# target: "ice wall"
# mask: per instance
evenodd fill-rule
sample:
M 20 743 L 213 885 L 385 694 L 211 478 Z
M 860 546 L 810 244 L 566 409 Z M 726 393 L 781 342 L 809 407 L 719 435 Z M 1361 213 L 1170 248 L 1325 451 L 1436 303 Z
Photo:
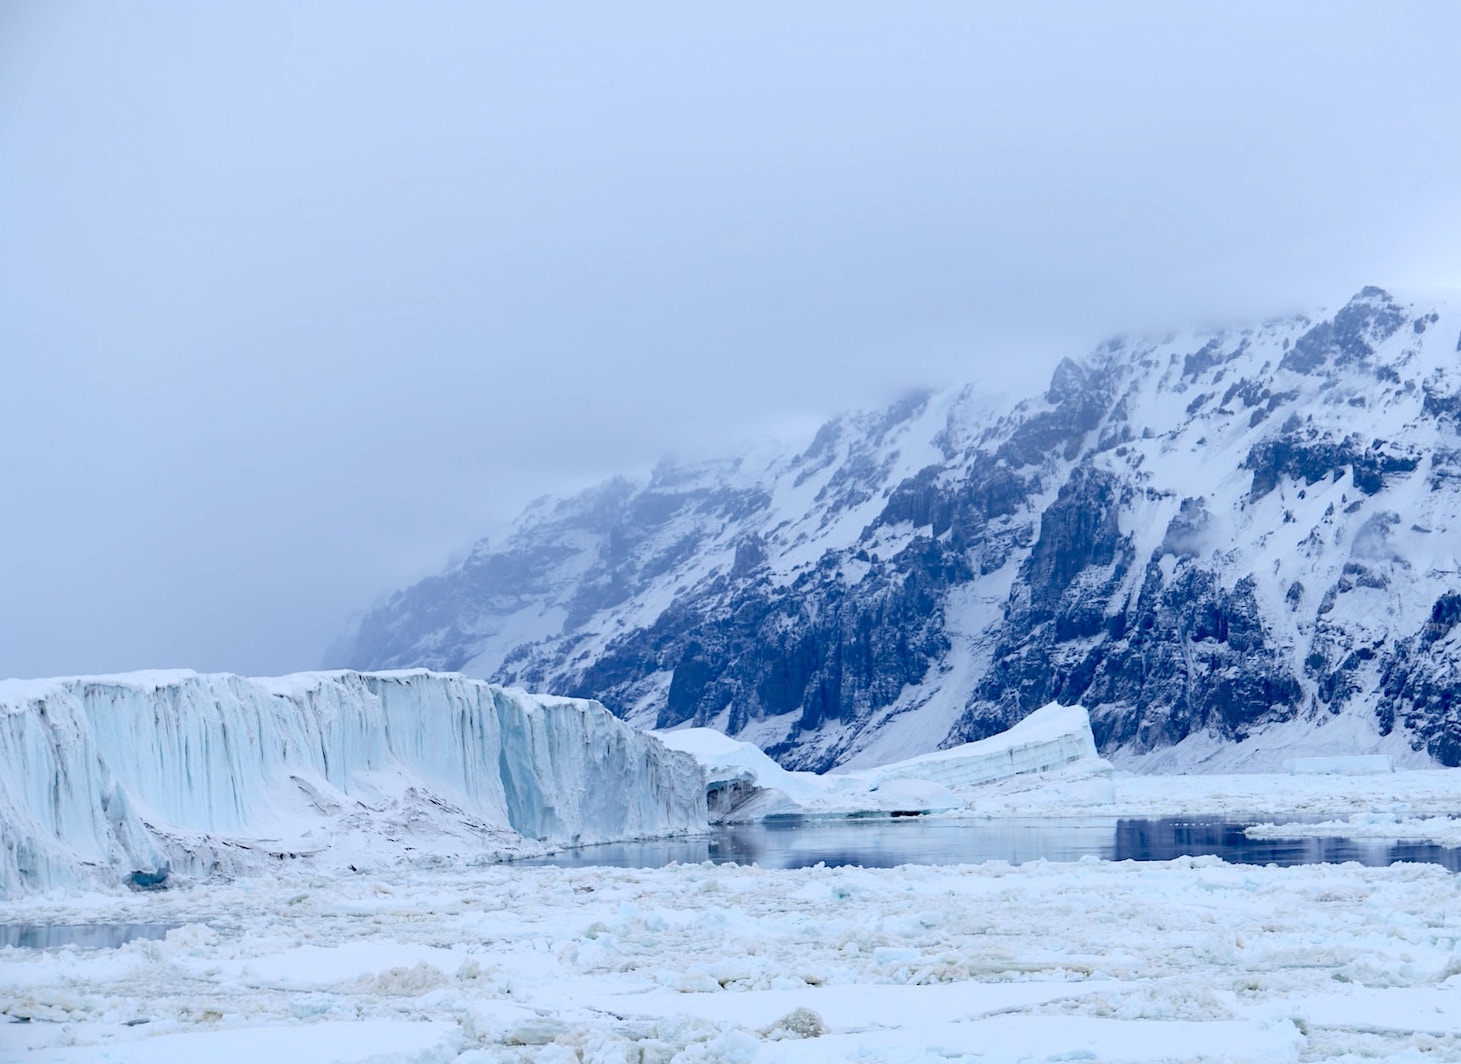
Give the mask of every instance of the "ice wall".
M 596 702 L 528 696 L 467 678 L 421 671 L 367 674 L 346 671 L 260 680 L 185 672 L 136 673 L 113 677 L 0 682 L 0 888 L 3 892 L 119 882 L 169 869 L 174 877 L 254 871 L 276 861 L 304 859 L 337 866 L 511 855 L 532 840 L 558 844 L 659 836 L 705 828 L 704 780 L 697 762 L 614 718 Z

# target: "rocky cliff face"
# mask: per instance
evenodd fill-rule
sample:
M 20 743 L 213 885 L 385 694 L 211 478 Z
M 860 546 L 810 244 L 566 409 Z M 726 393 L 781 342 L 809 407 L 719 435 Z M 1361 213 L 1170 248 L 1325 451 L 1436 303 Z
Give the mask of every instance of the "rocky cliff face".
M 615 481 L 573 499 L 536 504 L 501 543 L 481 543 L 463 563 L 396 595 L 362 620 L 343 663 L 363 669 L 426 665 L 567 695 L 593 696 L 636 723 L 710 725 L 762 746 L 789 768 L 874 764 L 998 732 L 1050 700 L 1087 705 L 1104 753 L 1142 767 L 1260 767 L 1296 753 L 1387 751 L 1409 760 L 1461 764 L 1461 680 L 1454 668 L 1461 610 L 1461 306 L 1365 289 L 1333 316 L 1274 321 L 1234 333 L 1109 342 L 1083 360 L 1062 362 L 1045 394 L 1002 410 L 972 391 L 911 396 L 885 411 L 829 421 L 802 453 L 658 470 L 647 482 Z

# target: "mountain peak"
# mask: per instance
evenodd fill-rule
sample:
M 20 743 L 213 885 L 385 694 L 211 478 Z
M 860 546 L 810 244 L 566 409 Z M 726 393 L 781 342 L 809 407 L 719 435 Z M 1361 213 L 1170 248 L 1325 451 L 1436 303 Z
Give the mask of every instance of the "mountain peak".
M 1086 704 L 1106 756 L 1142 767 L 1264 767 L 1297 753 L 1387 752 L 1412 761 L 1461 758 L 1461 710 L 1451 717 L 1450 667 L 1432 615 L 1461 582 L 1448 544 L 1461 527 L 1461 383 L 1453 338 L 1461 329 L 1461 302 L 1400 299 L 1372 285 L 1329 316 L 1287 318 L 1217 333 L 1108 341 L 1084 359 L 1064 359 L 1037 400 L 994 406 L 972 388 L 907 396 L 885 409 L 831 419 L 800 452 L 658 469 L 648 484 L 620 480 L 526 516 L 496 545 L 396 596 L 363 618 L 348 663 L 361 668 L 432 665 L 556 693 L 594 696 L 637 724 L 711 726 L 762 746 L 789 767 L 822 769 L 892 760 L 1003 729 L 1049 701 Z

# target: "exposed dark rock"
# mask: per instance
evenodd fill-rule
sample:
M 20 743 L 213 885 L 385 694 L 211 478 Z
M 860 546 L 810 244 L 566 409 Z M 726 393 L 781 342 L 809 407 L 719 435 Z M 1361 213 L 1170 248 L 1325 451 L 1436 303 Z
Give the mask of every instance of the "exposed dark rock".
M 1131 563 L 1131 542 L 1118 529 L 1119 485 L 1110 475 L 1079 465 L 1041 518 L 1041 531 L 1011 595 L 1004 634 L 988 674 L 947 741 L 968 741 L 999 732 L 1048 701 L 1082 702 L 1097 713 L 1098 742 L 1147 749 L 1180 741 L 1193 731 L 1211 727 L 1228 738 L 1241 739 L 1254 724 L 1292 717 L 1303 695 L 1299 682 L 1281 665 L 1264 630 L 1251 577 L 1223 590 L 1212 572 L 1183 561 L 1170 584 L 1165 583 L 1158 560 L 1169 553 L 1188 560 L 1196 554 L 1210 519 L 1201 499 L 1185 499 L 1149 565 L 1134 606 L 1111 606 Z
M 1079 654 L 1061 647 L 1051 628 L 1036 632 L 1001 659 L 949 739 L 964 742 L 996 733 L 1046 701 L 1081 702 L 1091 709 L 1098 742 L 1104 747 L 1123 745 L 1142 750 L 1173 744 L 1197 731 L 1210 728 L 1225 738 L 1240 740 L 1257 724 L 1291 718 L 1302 700 L 1302 686 L 1275 654 L 1261 620 L 1251 579 L 1244 579 L 1231 589 L 1222 589 L 1211 572 L 1185 562 L 1167 585 L 1155 560 L 1148 565 L 1140 596 L 1132 608 Z
M 1265 440 L 1251 449 L 1241 467 L 1253 473 L 1250 499 L 1257 500 L 1271 492 L 1285 475 L 1310 486 L 1327 477 L 1337 481 L 1347 471 L 1352 473 L 1355 486 L 1370 496 L 1382 491 L 1387 476 L 1414 471 L 1420 463 L 1419 455 L 1389 451 L 1379 439 L 1366 447 L 1358 434 L 1337 440 L 1311 428 L 1289 431 Z
M 1383 732 L 1388 733 L 1400 722 L 1415 736 L 1413 742 L 1448 767 L 1461 766 L 1461 678 L 1458 674 L 1461 646 L 1456 629 L 1461 620 L 1461 592 L 1450 591 L 1435 601 L 1427 622 L 1418 632 L 1397 642 L 1385 658 L 1380 680 L 1380 701 L 1377 711 Z
M 940 466 L 928 467 L 893 487 L 883 510 L 868 531 L 909 522 L 917 529 L 927 528 L 934 539 L 949 534 L 951 544 L 957 548 L 978 551 L 985 561 L 982 572 L 1001 566 L 1011 544 L 988 530 L 991 521 L 1017 513 L 1039 484 L 1038 476 L 1020 474 L 998 459 L 980 455 L 963 479 L 948 483 Z
M 1056 370 L 1045 398 L 1055 409 L 1035 414 L 1021 423 L 995 454 L 1014 469 L 1043 463 L 1053 456 L 1061 456 L 1068 460 L 1077 458 L 1086 435 L 1098 426 L 1112 404 L 1109 375 L 1064 359 Z
M 1200 554 L 1208 539 L 1211 515 L 1207 510 L 1203 499 L 1190 497 L 1182 500 L 1179 512 L 1169 523 L 1157 557 L 1168 554 L 1183 558 L 1195 557 Z
M 1461 482 L 1461 450 L 1438 448 L 1431 452 L 1429 472 L 1427 478 L 1428 487 L 1432 491 L 1447 489 Z
M 1197 351 L 1186 355 L 1184 359 L 1182 375 L 1185 378 L 1195 378 L 1225 361 L 1222 352 L 1222 338 L 1214 338 Z M 1189 407 L 1189 413 L 1193 412 Z
M 691 721 L 702 726 L 729 708 L 739 723 L 796 711 L 798 732 L 815 731 L 829 721 L 853 722 L 892 702 L 907 684 L 917 683 L 949 646 L 943 634 L 942 600 L 949 587 L 972 577 L 957 552 L 929 537 L 919 537 L 894 558 L 873 564 L 860 582 L 848 583 L 834 557 L 786 588 L 757 587 L 744 592 L 721 586 L 716 594 L 678 601 L 651 626 L 620 639 L 582 673 L 572 694 L 597 697 L 618 713 L 625 709 L 613 693 L 658 671 L 673 671 L 667 699 L 656 723 L 663 728 Z M 790 767 L 822 769 L 834 764 L 835 753 L 803 754 L 794 741 L 770 752 Z
M 738 462 L 658 469 L 647 482 L 614 481 L 565 502 L 538 502 L 507 539 L 390 598 L 363 618 L 341 665 L 469 667 L 504 682 L 597 698 L 643 725 L 711 724 L 761 739 L 787 767 L 826 769 L 855 751 L 889 721 L 911 723 L 927 699 L 964 707 L 946 742 L 985 737 L 1050 701 L 1088 705 L 1103 750 L 1150 751 L 1200 733 L 1238 743 L 1270 722 L 1372 711 L 1440 759 L 1461 763 L 1461 598 L 1432 559 L 1413 565 L 1403 556 L 1421 534 L 1443 547 L 1451 506 L 1430 495 L 1421 515 L 1397 482 L 1422 466 L 1431 492 L 1461 491 L 1461 448 L 1436 447 L 1437 423 L 1461 433 L 1461 385 L 1435 315 L 1404 309 L 1380 289 L 1365 289 L 1329 321 L 1272 323 L 1196 345 L 1111 341 L 1084 360 L 1061 362 L 1043 395 L 995 412 L 978 402 L 914 393 L 885 410 L 829 420 L 806 448 L 759 479 Z M 1417 595 L 1438 599 L 1426 624 L 1415 615 Z M 1359 422 L 1387 426 L 1383 440 L 1353 433 Z
M 1457 433 L 1461 435 L 1461 393 L 1442 391 L 1439 382 L 1428 381 L 1423 385 L 1424 395 L 1422 409 L 1424 414 L 1450 424 Z
M 732 579 L 743 579 L 765 563 L 767 559 L 765 543 L 761 536 L 751 533 L 737 544 L 731 575 Z
M 1117 482 L 1110 473 L 1082 465 L 1077 466 L 1051 506 L 1042 514 L 1039 537 L 1021 570 L 1020 588 L 1028 597 L 1027 620 L 1032 623 L 1039 623 L 1053 616 L 1064 594 L 1077 575 L 1092 566 L 1108 566 L 1114 561 L 1121 538 L 1117 518 L 1120 500 Z
M 1343 367 L 1370 359 L 1378 345 L 1406 324 L 1404 312 L 1383 289 L 1371 286 L 1365 288 L 1329 321 L 1322 322 L 1298 338 L 1280 361 L 1280 368 L 1300 373 L 1312 373 L 1325 367 Z

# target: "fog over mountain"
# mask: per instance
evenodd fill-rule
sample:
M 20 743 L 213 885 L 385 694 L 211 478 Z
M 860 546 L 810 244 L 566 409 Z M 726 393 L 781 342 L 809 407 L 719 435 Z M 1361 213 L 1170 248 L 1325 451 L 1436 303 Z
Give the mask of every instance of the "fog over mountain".
M 338 664 L 365 669 L 424 665 L 559 693 L 593 697 L 642 727 L 711 726 L 763 747 L 788 767 L 818 769 L 881 763 L 1003 731 L 1049 701 L 1087 706 L 1103 754 L 1141 769 L 1273 769 L 1293 754 L 1389 752 L 1403 763 L 1461 765 L 1461 680 L 1454 669 L 1461 616 L 1461 299 L 1364 288 L 1336 312 L 1274 319 L 1239 330 L 1108 340 L 1084 358 L 1061 361 L 1044 392 L 1018 403 L 993 403 L 976 387 L 910 395 L 887 409 L 832 419 L 796 451 L 733 454 L 718 462 L 662 465 L 646 478 L 617 478 L 573 497 L 535 502 L 504 537 L 481 541 L 462 562 L 393 596 L 366 615 L 337 650 Z
M 1064 356 L 1080 356 L 1113 332 L 1237 326 L 1337 303 L 1371 282 L 1396 291 L 1456 283 L 1461 216 L 1454 117 L 1461 99 L 1461 11 L 1450 5 L 1226 4 L 1219 7 L 929 4 L 912 11 L 867 4 L 737 5 L 719 12 L 651 4 L 525 8 L 450 3 L 412 10 L 385 3 L 96 6 L 21 0 L 0 6 L 0 476 L 8 518 L 0 524 L 0 675 L 37 676 L 167 666 L 268 674 L 312 666 L 352 613 L 384 589 L 412 584 L 543 493 L 566 497 L 618 473 L 644 477 L 660 462 L 735 453 L 748 437 L 804 441 L 839 411 L 885 407 L 910 388 L 1034 394 Z

